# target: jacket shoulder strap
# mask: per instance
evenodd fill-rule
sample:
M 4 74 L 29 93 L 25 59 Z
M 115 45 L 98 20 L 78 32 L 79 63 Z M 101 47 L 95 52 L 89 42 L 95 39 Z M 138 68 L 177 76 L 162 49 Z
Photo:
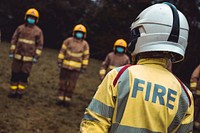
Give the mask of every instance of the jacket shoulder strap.
M 191 100 L 189 95 L 185 86 L 179 78 L 175 76 L 178 81 L 186 94 L 188 98 L 189 102 L 189 107 L 191 104 Z
M 116 85 L 118 80 L 123 73 L 127 68 L 131 66 L 131 64 L 127 64 L 129 65 L 124 66 L 118 73 L 113 82 L 114 87 Z

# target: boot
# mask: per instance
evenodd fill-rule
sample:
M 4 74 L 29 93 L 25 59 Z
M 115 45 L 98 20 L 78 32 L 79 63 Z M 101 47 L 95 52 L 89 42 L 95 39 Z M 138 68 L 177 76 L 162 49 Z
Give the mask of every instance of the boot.
M 69 103 L 71 100 L 71 98 L 64 96 L 58 96 L 58 101 L 55 103 L 59 106 L 62 106 L 67 107 L 71 104 Z
M 67 96 L 65 96 L 64 99 L 65 102 L 71 102 L 71 98 Z
M 22 99 L 24 92 L 24 90 L 20 89 L 18 89 L 17 92 L 17 97 L 18 99 Z
M 56 105 L 61 106 L 64 104 L 64 100 L 62 99 L 65 97 L 61 96 L 58 96 L 58 98 L 56 102 Z
M 64 100 L 62 101 L 64 101 L 64 105 L 62 106 L 66 107 L 69 107 L 71 102 L 71 98 L 68 96 L 64 96 Z
M 10 92 L 9 92 L 7 97 L 10 98 L 17 98 L 18 96 L 16 95 L 18 95 L 16 90 L 10 90 Z

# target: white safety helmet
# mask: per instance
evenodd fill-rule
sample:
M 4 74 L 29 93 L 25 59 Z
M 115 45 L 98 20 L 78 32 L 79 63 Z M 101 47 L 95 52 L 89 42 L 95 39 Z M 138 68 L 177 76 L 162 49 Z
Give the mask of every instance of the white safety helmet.
M 168 53 L 173 63 L 176 62 L 180 61 L 184 59 L 184 56 L 187 45 L 188 36 L 189 28 L 188 23 L 185 17 L 181 12 L 177 10 L 175 6 L 170 3 L 163 3 L 159 4 L 156 4 L 149 7 L 142 11 L 133 23 L 132 22 L 131 29 L 131 34 L 132 38 L 130 43 L 129 44 L 129 50 L 132 54 L 134 56 L 140 53 L 147 52 L 161 52 Z

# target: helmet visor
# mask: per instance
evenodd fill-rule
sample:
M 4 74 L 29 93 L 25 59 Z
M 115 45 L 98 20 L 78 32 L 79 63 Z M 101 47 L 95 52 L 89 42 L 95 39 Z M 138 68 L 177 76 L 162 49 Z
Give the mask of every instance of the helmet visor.
M 128 46 L 128 51 L 131 53 L 134 51 L 136 42 L 137 42 L 138 37 L 140 37 L 140 34 L 139 27 L 132 29 L 131 32 L 131 41 Z

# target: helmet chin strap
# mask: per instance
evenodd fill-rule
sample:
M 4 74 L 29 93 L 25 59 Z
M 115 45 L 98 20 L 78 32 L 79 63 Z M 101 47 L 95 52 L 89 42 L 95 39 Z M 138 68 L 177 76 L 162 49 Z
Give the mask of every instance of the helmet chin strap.
M 179 38 L 180 30 L 180 24 L 179 15 L 177 10 L 175 6 L 170 3 L 166 2 L 163 3 L 167 5 L 171 8 L 173 15 L 173 23 L 171 32 L 168 38 L 168 42 L 169 41 L 177 43 Z

